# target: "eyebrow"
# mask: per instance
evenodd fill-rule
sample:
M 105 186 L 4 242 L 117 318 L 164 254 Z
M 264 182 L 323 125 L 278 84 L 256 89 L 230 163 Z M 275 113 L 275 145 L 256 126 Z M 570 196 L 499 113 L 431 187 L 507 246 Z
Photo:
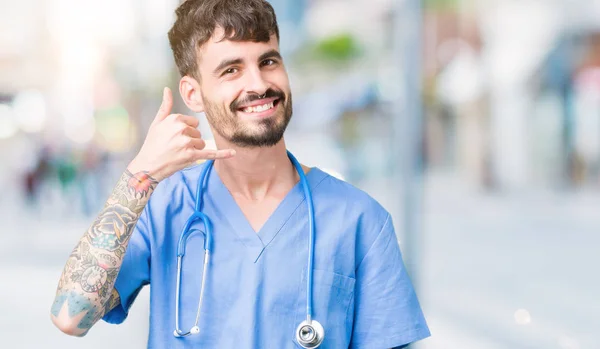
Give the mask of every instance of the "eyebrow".
M 243 59 L 239 58 L 233 58 L 231 59 L 226 59 L 224 60 L 214 69 L 213 74 L 218 75 L 220 71 L 227 67 L 231 65 L 241 64 L 243 63 Z M 261 55 L 258 59 L 259 63 L 260 62 L 266 59 L 272 58 L 276 58 L 282 60 L 282 57 L 278 51 L 274 49 L 271 50 L 266 52 Z
M 277 50 L 273 49 L 271 50 L 266 52 L 261 55 L 258 59 L 259 63 L 260 62 L 266 59 L 272 58 L 276 58 L 282 60 L 282 58 L 280 54 Z
M 218 75 L 219 72 L 226 67 L 232 65 L 240 64 L 244 61 L 240 58 L 236 58 L 232 59 L 228 59 L 224 60 L 214 69 L 213 74 Z

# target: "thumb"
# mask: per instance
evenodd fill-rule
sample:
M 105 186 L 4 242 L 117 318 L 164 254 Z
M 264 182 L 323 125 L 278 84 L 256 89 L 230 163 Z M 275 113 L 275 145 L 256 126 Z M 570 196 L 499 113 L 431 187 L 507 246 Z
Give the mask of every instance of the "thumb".
M 160 121 L 164 120 L 167 116 L 171 114 L 171 112 L 173 104 L 173 99 L 171 90 L 167 87 L 165 87 L 163 91 L 163 99 L 161 105 L 155 118 L 155 121 Z

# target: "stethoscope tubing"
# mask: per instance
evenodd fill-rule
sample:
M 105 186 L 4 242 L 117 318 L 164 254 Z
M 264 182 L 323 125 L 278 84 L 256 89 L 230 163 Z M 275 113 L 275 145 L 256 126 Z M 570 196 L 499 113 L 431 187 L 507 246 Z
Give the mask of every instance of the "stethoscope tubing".
M 307 322 L 310 324 L 312 317 L 312 286 L 314 254 L 315 225 L 314 218 L 314 210 L 311 192 L 303 169 L 294 156 L 290 152 L 288 154 L 300 177 L 300 182 L 304 192 L 305 199 L 307 203 L 309 226 L 308 258 L 307 265 L 307 303 L 306 308 Z
M 210 254 L 212 247 L 212 229 L 210 220 L 201 211 L 203 205 L 202 188 L 206 185 L 207 175 L 212 167 L 214 162 L 212 161 L 206 165 L 201 174 L 197 188 L 197 193 L 195 205 L 195 211 L 187 221 L 178 242 L 177 258 L 176 302 L 175 313 L 176 328 L 173 334 L 177 337 L 184 337 L 189 335 L 199 330 L 198 326 L 201 309 L 203 302 L 206 278 L 208 269 L 208 265 L 210 261 Z M 189 229 L 193 223 L 198 220 L 202 220 L 205 227 L 204 238 L 204 248 L 205 252 L 200 296 L 197 309 L 197 313 L 194 325 L 190 331 L 184 333 L 180 330 L 179 321 L 179 316 L 181 285 L 182 264 L 185 253 L 185 244 L 189 236 L 193 232 Z
M 205 214 L 201 212 L 203 207 L 203 190 L 206 186 L 208 179 L 208 175 L 214 164 L 214 160 L 210 160 L 204 168 L 200 176 L 196 192 L 195 211 L 187 221 L 178 242 L 177 253 L 176 301 L 175 318 L 176 328 L 173 334 L 177 337 L 185 337 L 191 334 L 199 333 L 199 320 L 204 296 L 205 284 L 212 247 L 212 228 L 210 220 Z M 181 287 L 181 277 L 183 260 L 185 253 L 186 241 L 193 231 L 190 230 L 191 225 L 200 219 L 205 227 L 204 238 L 204 248 L 205 252 L 201 288 L 196 317 L 194 325 L 189 331 L 185 332 L 181 331 L 179 325 L 179 311 Z M 300 181 L 307 205 L 309 229 L 307 272 L 307 293 L 306 316 L 306 324 L 312 326 L 313 269 L 314 258 L 315 228 L 314 209 L 312 195 L 303 168 L 294 156 L 288 151 L 288 155 L 300 178 Z M 321 328 L 321 339 L 315 347 L 319 345 L 322 340 L 323 330 L 319 323 L 315 321 L 315 326 Z

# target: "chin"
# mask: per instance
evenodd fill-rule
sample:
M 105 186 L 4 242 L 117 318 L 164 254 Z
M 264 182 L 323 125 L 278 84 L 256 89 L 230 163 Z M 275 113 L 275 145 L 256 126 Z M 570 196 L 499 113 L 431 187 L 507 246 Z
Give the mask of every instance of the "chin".
M 270 147 L 274 146 L 280 142 L 283 138 L 283 132 L 274 132 L 270 130 L 267 132 L 245 133 L 234 134 L 229 140 L 232 143 L 240 147 L 247 148 L 257 148 Z

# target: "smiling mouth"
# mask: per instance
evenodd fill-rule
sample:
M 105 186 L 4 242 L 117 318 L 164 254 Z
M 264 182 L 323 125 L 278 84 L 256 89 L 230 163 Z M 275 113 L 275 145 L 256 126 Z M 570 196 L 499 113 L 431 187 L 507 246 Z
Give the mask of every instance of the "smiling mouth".
M 260 105 L 246 107 L 240 108 L 238 110 L 245 113 L 260 113 L 273 109 L 279 104 L 280 100 L 281 99 L 276 99 L 276 100 Z

